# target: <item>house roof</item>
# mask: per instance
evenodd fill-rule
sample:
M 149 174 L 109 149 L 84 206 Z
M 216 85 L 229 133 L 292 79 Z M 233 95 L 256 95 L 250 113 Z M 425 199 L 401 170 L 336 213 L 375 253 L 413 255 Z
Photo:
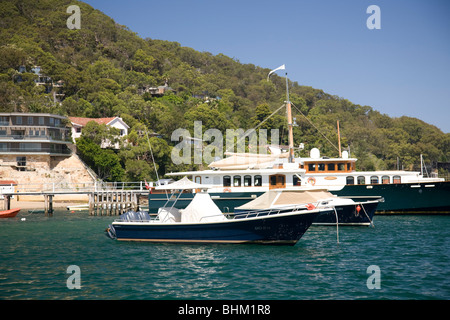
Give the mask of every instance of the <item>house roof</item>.
M 17 182 L 13 180 L 0 180 L 0 185 L 3 186 L 8 186 L 12 184 L 13 185 L 17 185 Z
M 93 118 L 73 117 L 69 117 L 69 118 L 73 125 L 74 124 L 84 127 L 90 121 L 94 121 L 99 124 L 103 124 L 107 125 L 109 124 L 116 119 L 120 119 L 119 120 L 126 125 L 119 117 L 99 118 Z

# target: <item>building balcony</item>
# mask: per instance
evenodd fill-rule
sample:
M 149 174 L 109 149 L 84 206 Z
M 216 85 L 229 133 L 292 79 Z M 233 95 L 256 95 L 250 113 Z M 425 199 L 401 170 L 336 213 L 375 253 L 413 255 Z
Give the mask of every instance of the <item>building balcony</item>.
M 8 121 L 0 121 L 0 127 L 8 127 L 13 129 L 16 128 L 24 128 L 24 127 L 28 128 L 32 127 L 33 128 L 50 128 L 50 129 L 54 128 L 64 130 L 69 130 L 71 129 L 64 124 L 49 124 L 43 125 L 45 124 L 40 125 L 25 123 L 12 123 Z
M 38 148 L 23 148 L 5 147 L 7 148 L 2 147 L 4 148 L 0 148 L 0 155 L 10 154 L 19 155 L 40 155 L 63 156 L 70 156 L 72 153 L 71 149 L 61 148 L 42 147 Z
M 8 127 L 12 128 L 17 127 L 22 128 L 20 127 L 52 128 L 57 128 L 61 129 L 70 130 L 70 128 L 66 124 L 67 117 L 62 116 L 53 114 L 39 113 L 0 113 L 0 126 L 4 127 Z M 62 96 L 65 95 L 61 92 L 54 92 L 58 96 Z
M 71 144 L 72 142 L 71 138 L 69 137 L 58 136 L 46 135 L 9 135 L 1 136 L 0 134 L 0 142 L 15 141 L 19 140 L 21 142 L 49 142 L 63 144 Z

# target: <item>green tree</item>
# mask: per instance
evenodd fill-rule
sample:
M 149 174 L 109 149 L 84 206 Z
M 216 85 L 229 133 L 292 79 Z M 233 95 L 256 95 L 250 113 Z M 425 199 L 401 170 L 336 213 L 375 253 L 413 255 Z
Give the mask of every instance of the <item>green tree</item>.
M 121 166 L 119 157 L 111 150 L 107 149 L 103 149 L 98 145 L 88 138 L 82 135 L 81 137 L 77 139 L 77 152 L 83 161 L 85 161 L 97 174 L 101 179 L 108 181 L 122 181 L 125 172 Z
M 119 130 L 114 127 L 108 126 L 105 124 L 100 124 L 94 121 L 89 121 L 83 129 L 81 136 L 86 138 L 96 144 L 100 147 L 103 144 L 109 143 L 109 144 L 113 145 L 120 141 L 119 134 Z

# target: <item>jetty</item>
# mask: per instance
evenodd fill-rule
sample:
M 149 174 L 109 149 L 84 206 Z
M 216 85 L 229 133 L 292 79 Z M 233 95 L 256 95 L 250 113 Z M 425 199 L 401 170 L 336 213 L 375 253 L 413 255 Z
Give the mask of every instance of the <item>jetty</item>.
M 19 197 L 28 196 L 43 197 L 44 203 L 44 213 L 47 215 L 52 215 L 54 211 L 53 204 L 55 196 L 64 196 L 83 195 L 87 197 L 88 201 L 87 209 L 92 216 L 119 215 L 127 211 L 132 210 L 137 211 L 140 207 L 140 199 L 142 196 L 147 197 L 149 192 L 145 187 L 145 182 L 116 182 L 112 184 L 107 184 L 103 183 L 85 184 L 82 187 L 69 184 L 62 185 L 52 184 L 40 190 L 35 190 L 29 185 L 18 185 L 14 191 L 4 191 L 0 193 L 3 198 L 3 207 L 5 211 L 11 209 L 11 201 L 12 197 Z

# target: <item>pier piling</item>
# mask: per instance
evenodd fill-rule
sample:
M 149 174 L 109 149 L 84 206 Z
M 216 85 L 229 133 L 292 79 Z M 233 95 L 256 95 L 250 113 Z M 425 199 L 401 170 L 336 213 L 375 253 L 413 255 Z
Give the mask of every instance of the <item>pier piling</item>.
M 46 216 L 54 214 L 53 213 L 53 196 L 55 196 L 51 194 L 47 194 L 45 195 L 44 196 L 44 211 Z
M 139 199 L 138 195 L 134 192 L 130 191 L 119 190 L 117 191 L 104 191 L 94 192 L 89 195 L 89 214 L 94 215 L 101 216 L 106 215 L 110 216 L 115 215 L 119 215 L 126 211 L 131 210 L 137 210 L 139 203 Z
M 10 210 L 11 208 L 11 196 L 7 195 L 4 195 L 4 210 Z

